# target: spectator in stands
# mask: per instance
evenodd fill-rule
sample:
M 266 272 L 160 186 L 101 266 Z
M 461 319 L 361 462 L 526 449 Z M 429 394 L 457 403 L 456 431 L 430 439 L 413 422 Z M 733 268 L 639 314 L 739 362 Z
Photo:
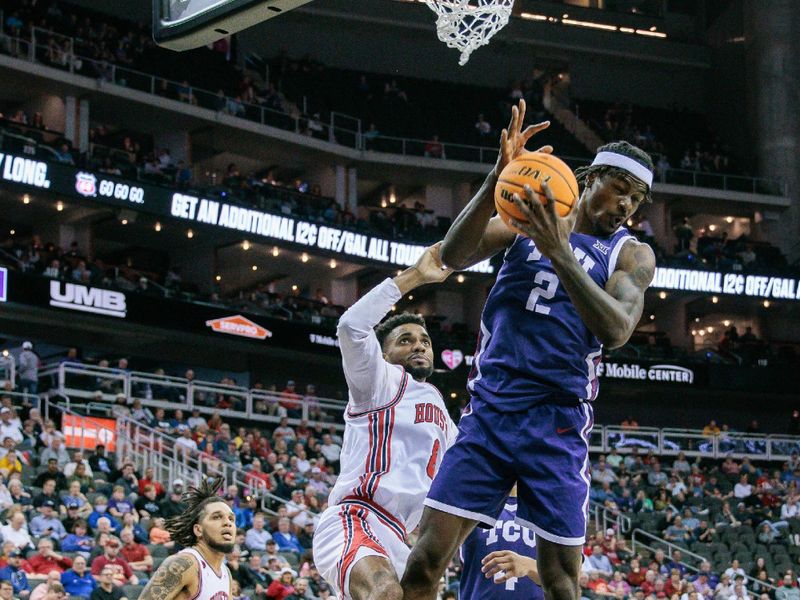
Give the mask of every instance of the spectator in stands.
M 122 545 L 120 550 L 120 554 L 128 563 L 133 570 L 148 573 L 152 570 L 153 564 L 153 558 L 146 546 L 135 541 L 133 530 L 129 528 L 123 528 L 120 534 Z
M 60 573 L 54 570 L 48 573 L 46 580 L 35 587 L 31 593 L 30 600 L 55 600 L 63 598 L 65 592 L 60 580 Z
M 75 164 L 74 159 L 68 143 L 62 143 L 59 148 L 54 154 L 57 162 L 65 164 L 73 165 Z
M 257 513 L 253 519 L 253 527 L 247 531 L 246 538 L 246 547 L 252 552 L 262 552 L 266 550 L 266 542 L 272 539 L 272 535 L 265 528 L 265 521 L 263 513 Z
M 20 392 L 28 395 L 36 395 L 38 390 L 38 378 L 39 358 L 33 350 L 33 345 L 29 340 L 22 343 L 22 350 L 18 359 L 18 372 Z M 0 428 L 0 436 L 3 434 Z
M 176 479 L 173 483 L 172 488 L 166 499 L 161 502 L 160 507 L 162 517 L 167 518 L 182 514 L 186 509 L 186 504 L 181 500 L 184 488 L 184 482 L 180 479 Z
M 30 595 L 31 591 L 30 585 L 25 571 L 21 568 L 22 554 L 16 549 L 8 553 L 8 564 L 0 570 L 0 581 L 10 581 L 12 585 L 14 595 L 23 600 L 27 599 Z
M 620 426 L 626 430 L 634 430 L 639 428 L 639 424 L 633 416 L 627 416 L 622 422 Z
M 604 553 L 602 548 L 599 544 L 592 547 L 592 553 L 586 560 L 586 569 L 590 575 L 609 577 L 613 574 L 613 568 L 609 559 Z
M 127 461 L 122 468 L 120 477 L 115 483 L 116 486 L 122 486 L 124 495 L 129 496 L 136 493 L 138 489 L 138 480 L 135 473 L 134 465 Z
M 23 465 L 18 452 L 13 446 L 15 444 L 11 438 L 5 438 L 4 444 L 9 446 L 5 454 L 0 460 L 0 475 L 7 480 L 13 473 L 22 474 Z
M 324 434 L 322 438 L 322 443 L 319 448 L 320 451 L 326 460 L 327 464 L 333 468 L 335 472 L 339 472 L 339 460 L 341 452 L 341 445 L 334 443 L 330 434 Z
M 735 578 L 739 576 L 743 577 L 747 576 L 743 568 L 741 568 L 739 560 L 734 558 L 731 563 L 731 566 L 724 571 L 724 575 L 726 575 L 735 581 Z
M 648 473 L 647 478 L 648 484 L 653 487 L 658 487 L 664 485 L 668 482 L 668 478 L 666 474 L 661 470 L 661 466 L 659 462 L 655 462 L 652 466 L 652 470 Z
M 105 455 L 105 446 L 102 444 L 97 445 L 93 454 L 89 458 L 89 464 L 93 471 L 97 473 L 103 473 L 107 476 L 111 474 L 112 470 L 112 466 L 108 461 Z
M 68 488 L 67 494 L 61 497 L 61 505 L 65 510 L 73 505 L 77 506 L 77 516 L 84 517 L 82 518 L 88 517 L 91 511 L 91 506 L 87 498 L 81 491 L 81 482 L 77 479 L 71 479 Z
M 267 589 L 265 595 L 268 600 L 284 600 L 295 592 L 293 584 L 296 574 L 291 568 L 287 567 L 280 570 L 279 578 L 274 580 Z
M 87 467 L 85 463 L 77 464 L 74 472 L 67 479 L 67 486 L 71 486 L 73 483 L 77 482 L 82 493 L 94 492 L 96 482 L 91 476 L 87 474 Z M 103 480 L 99 480 L 99 483 L 104 484 Z
M 441 159 L 445 158 L 445 149 L 443 144 L 439 140 L 439 134 L 434 134 L 429 141 L 425 142 L 424 153 L 424 157 L 437 158 Z
M 50 538 L 46 537 L 40 539 L 38 543 L 38 553 L 33 555 L 27 559 L 27 563 L 28 569 L 26 569 L 29 574 L 42 575 L 46 576 L 53 571 L 58 571 L 59 574 L 72 567 L 72 560 L 54 551 L 54 546 L 53 542 Z
M 47 465 L 46 469 L 42 472 L 34 479 L 33 484 L 34 486 L 43 488 L 47 487 L 47 481 L 52 480 L 54 483 L 54 490 L 64 490 L 68 488 L 66 478 L 59 467 L 58 460 L 56 457 L 50 457 L 48 460 L 42 463 Z
M 155 493 L 157 499 L 161 499 L 165 496 L 165 491 L 161 483 L 154 479 L 154 467 L 147 467 L 143 477 L 139 479 L 139 494 L 145 495 L 145 489 L 149 486 L 153 486 Z
M 85 468 L 84 473 L 90 477 L 94 477 L 88 460 L 84 456 L 82 451 L 77 450 L 72 453 L 72 460 L 65 465 L 62 472 L 67 479 L 73 475 L 78 464 L 83 464 Z
M 94 539 L 88 535 L 88 526 L 85 520 L 79 519 L 72 524 L 71 533 L 68 533 L 61 543 L 61 549 L 65 552 L 76 552 L 87 553 L 91 552 L 95 545 Z
M 291 522 L 288 517 L 279 519 L 277 530 L 273 532 L 273 538 L 276 542 L 278 549 L 282 552 L 292 552 L 296 554 L 298 558 L 303 553 L 303 549 L 296 535 L 291 530 Z
M 115 485 L 113 488 L 111 497 L 108 504 L 108 511 L 110 515 L 118 521 L 120 521 L 125 513 L 133 512 L 134 509 L 133 504 L 126 496 L 126 489 L 121 485 Z
M 100 576 L 103 570 L 108 567 L 112 568 L 114 584 L 118 586 L 127 585 L 138 585 L 139 581 L 128 563 L 120 554 L 121 543 L 117 537 L 110 537 L 105 546 L 103 555 L 99 556 L 92 561 L 91 568 L 92 575 L 96 577 Z
M 0 528 L 0 534 L 4 542 L 12 542 L 18 551 L 22 552 L 23 554 L 34 547 L 29 533 L 25 516 L 22 511 L 17 511 L 12 513 L 7 524 Z
M 281 394 L 280 406 L 284 408 L 287 412 L 287 415 L 292 418 L 301 418 L 301 395 L 296 392 L 295 384 L 295 380 L 289 380 Z
M 752 496 L 753 490 L 752 486 L 748 480 L 748 475 L 744 474 L 745 475 L 741 475 L 739 482 L 734 486 L 734 497 L 738 499 L 743 500 L 750 498 Z
M 47 501 L 52 502 L 54 506 L 58 506 L 59 502 L 59 498 L 56 493 L 56 478 L 48 477 L 43 484 L 41 493 L 33 499 L 33 506 L 38 509 Z
M 114 584 L 114 572 L 113 565 L 109 565 L 101 570 L 97 578 L 98 585 L 93 591 L 89 600 L 128 600 L 122 590 Z
M 114 530 L 118 530 L 120 526 L 118 521 L 108 513 L 109 502 L 107 497 L 99 494 L 94 501 L 93 510 L 88 516 L 87 521 L 90 527 L 94 530 L 98 528 L 99 521 L 104 518 L 107 519 L 110 525 Z
M 140 519 L 148 519 L 152 517 L 156 517 L 161 516 L 161 509 L 157 497 L 155 485 L 151 484 L 147 484 L 144 488 L 142 495 L 138 498 L 134 504 L 134 507 Z
M 12 421 L 13 414 L 11 408 L 3 406 L 0 410 L 0 439 L 4 440 L 8 438 L 12 439 L 16 444 L 22 443 L 24 439 L 21 428 L 16 422 Z
M 61 582 L 66 592 L 72 597 L 76 597 L 88 599 L 98 584 L 96 580 L 87 569 L 87 564 L 86 560 L 83 556 L 79 555 L 74 558 L 72 568 L 64 572 L 61 576 Z
M 63 443 L 63 440 L 59 437 L 53 437 L 48 447 L 42 450 L 39 459 L 41 464 L 45 464 L 52 458 L 56 458 L 58 470 L 61 470 L 70 460 L 69 454 Z M 0 409 L 1 413 L 4 409 Z
M 54 513 L 56 510 L 56 505 L 53 501 L 48 499 L 42 505 L 39 509 L 40 513 L 32 519 L 29 525 L 31 534 L 35 537 L 41 537 L 46 536 L 57 541 L 62 539 L 66 536 L 66 532 L 62 523 Z

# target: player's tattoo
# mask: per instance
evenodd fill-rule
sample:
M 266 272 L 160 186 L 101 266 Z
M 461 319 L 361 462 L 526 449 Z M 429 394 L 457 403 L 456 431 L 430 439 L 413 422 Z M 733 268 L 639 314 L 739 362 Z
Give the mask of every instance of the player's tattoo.
M 193 559 L 186 555 L 177 554 L 166 559 L 153 576 L 139 597 L 140 600 L 168 600 L 175 597 L 179 593 L 183 587 L 182 581 L 184 573 L 193 567 L 195 563 Z

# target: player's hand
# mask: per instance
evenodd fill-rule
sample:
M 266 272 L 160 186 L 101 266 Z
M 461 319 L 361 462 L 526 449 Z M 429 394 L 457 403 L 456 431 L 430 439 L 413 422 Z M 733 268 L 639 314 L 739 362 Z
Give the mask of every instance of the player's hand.
M 569 239 L 577 217 L 577 208 L 574 208 L 568 216 L 562 218 L 556 211 L 556 204 L 554 196 L 546 181 L 543 181 L 541 185 L 547 199 L 547 206 L 543 206 L 530 186 L 525 185 L 525 198 L 520 197 L 517 193 L 513 195 L 514 202 L 526 219 L 526 224 L 511 218 L 512 225 L 524 233 L 534 241 L 538 250 L 544 255 L 552 260 L 558 252 L 565 252 L 571 254 Z
M 549 127 L 550 122 L 546 121 L 529 126 L 523 130 L 526 107 L 525 100 L 520 100 L 518 106 L 512 106 L 512 116 L 508 128 L 501 131 L 500 150 L 494 173 L 498 177 L 507 164 L 526 151 L 525 145 L 535 134 Z M 536 150 L 539 152 L 552 153 L 553 149 L 549 144 Z
M 445 280 L 452 274 L 453 270 L 443 265 L 440 255 L 440 250 L 442 242 L 437 243 L 425 249 L 414 266 L 407 269 L 394 278 L 394 281 L 400 291 L 403 295 L 421 285 L 432 283 L 439 283 Z
M 536 560 L 531 558 L 522 556 L 512 551 L 503 550 L 492 552 L 482 559 L 482 571 L 487 579 L 494 578 L 495 583 L 503 583 L 513 578 L 521 578 L 528 577 L 538 583 L 540 582 Z

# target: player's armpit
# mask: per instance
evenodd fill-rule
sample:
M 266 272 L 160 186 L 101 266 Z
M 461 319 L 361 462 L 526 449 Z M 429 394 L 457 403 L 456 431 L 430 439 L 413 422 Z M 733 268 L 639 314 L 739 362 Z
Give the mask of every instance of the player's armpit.
M 146 586 L 139 597 L 140 600 L 173 600 L 184 590 L 189 582 L 197 579 L 197 565 L 194 559 L 186 554 L 176 554 L 166 559 L 158 569 Z
M 646 244 L 631 240 L 625 243 L 619 255 L 615 271 L 608 280 L 605 289 L 614 299 L 618 301 L 628 316 L 628 324 L 627 331 L 623 332 L 616 344 L 609 347 L 618 347 L 627 341 L 638 323 L 643 310 L 645 292 L 654 276 L 656 262 L 654 253 L 650 246 Z

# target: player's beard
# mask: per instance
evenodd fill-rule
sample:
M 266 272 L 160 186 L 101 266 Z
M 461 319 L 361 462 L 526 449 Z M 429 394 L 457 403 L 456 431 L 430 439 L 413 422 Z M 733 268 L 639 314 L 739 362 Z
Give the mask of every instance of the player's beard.
M 233 550 L 235 546 L 235 542 L 217 542 L 208 538 L 205 539 L 207 546 L 215 551 L 219 552 L 223 554 L 229 554 Z
M 434 370 L 433 366 L 434 365 L 430 364 L 426 366 L 415 366 L 407 365 L 406 369 L 411 376 L 418 381 L 427 380 L 433 374 Z

